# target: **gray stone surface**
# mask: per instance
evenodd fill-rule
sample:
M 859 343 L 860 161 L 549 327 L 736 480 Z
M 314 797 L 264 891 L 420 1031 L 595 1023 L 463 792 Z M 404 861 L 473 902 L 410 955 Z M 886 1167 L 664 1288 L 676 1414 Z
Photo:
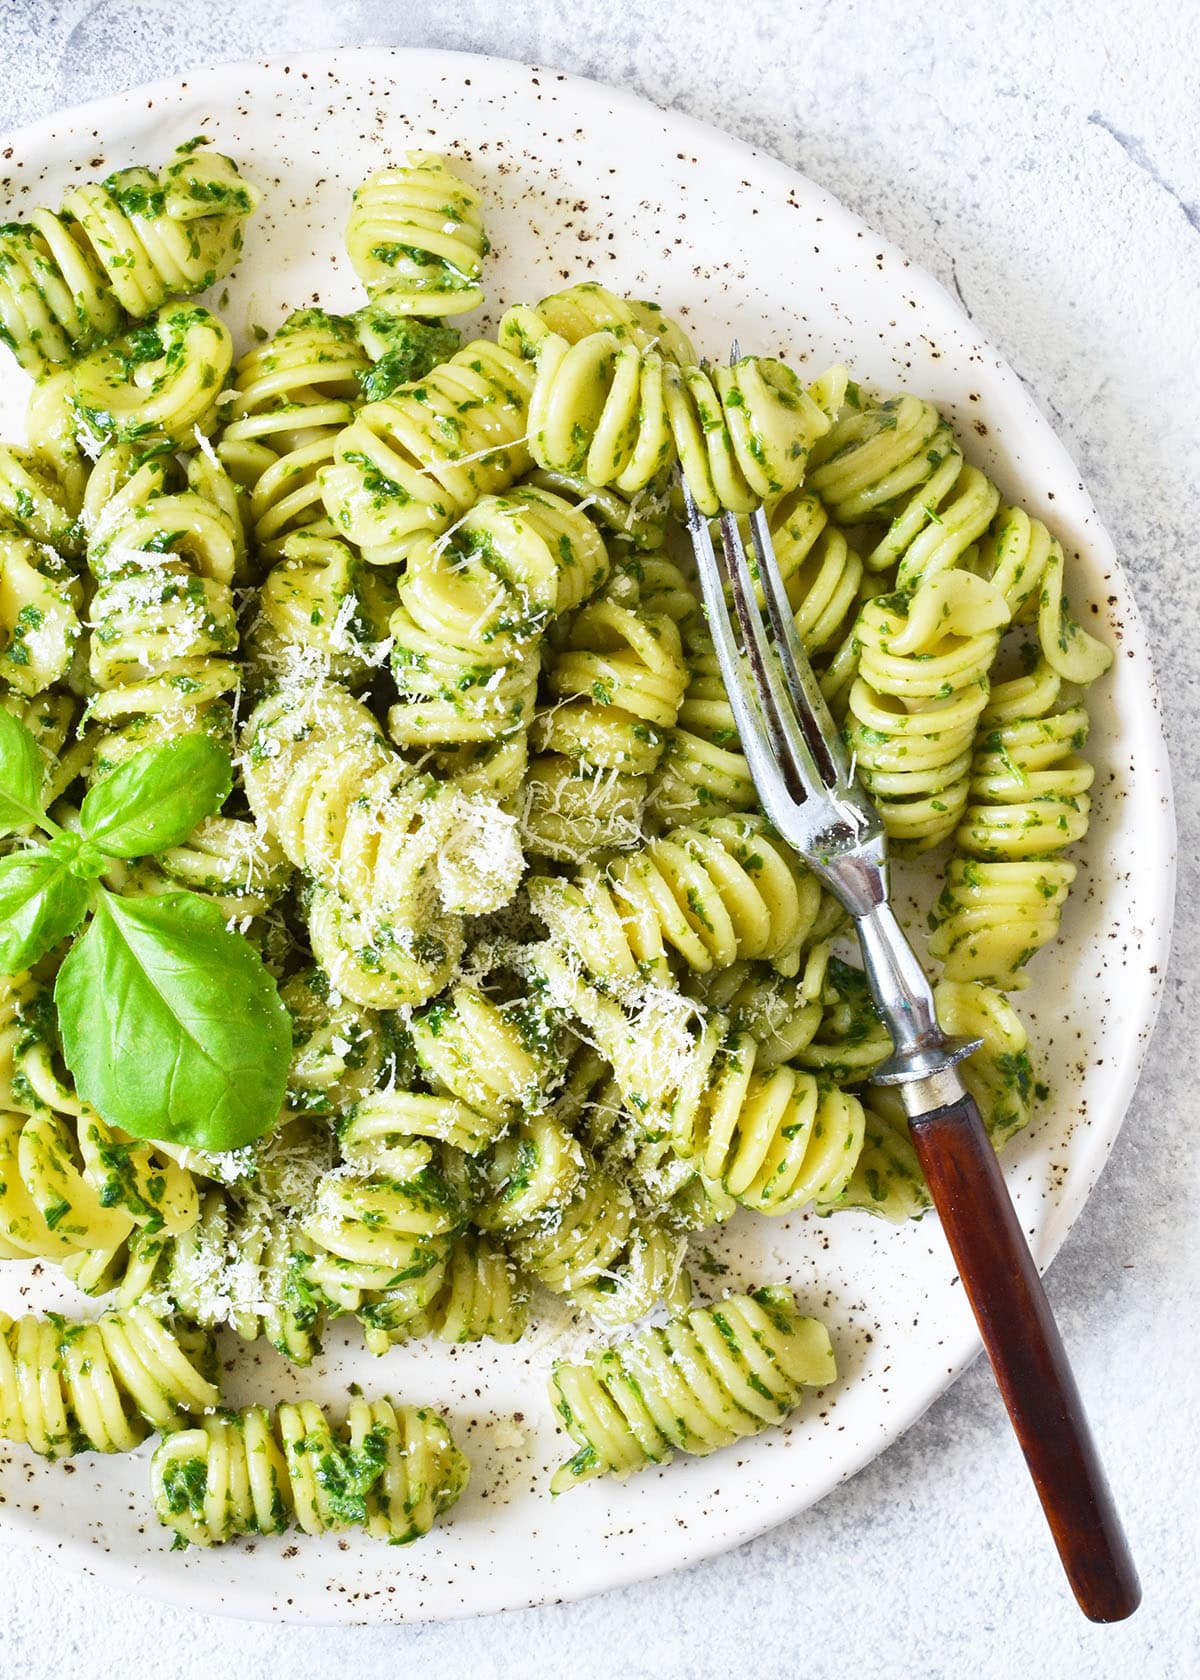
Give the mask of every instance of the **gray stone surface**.
M 244 1680 L 449 1675 L 672 1680 L 730 1674 L 839 1676 L 1182 1680 L 1200 1671 L 1196 1592 L 1200 1466 L 1195 1423 L 1197 1260 L 1197 983 L 1200 979 L 1198 490 L 1200 353 L 1200 15 L 1194 3 L 993 0 L 922 9 L 894 1 L 562 0 L 355 3 L 350 0 L 242 0 L 212 7 L 172 0 L 4 0 L 0 14 L 0 126 L 205 61 L 352 43 L 436 45 L 530 59 L 618 83 L 720 125 L 807 171 L 952 287 L 1025 379 L 1077 458 L 1132 578 L 1153 636 L 1172 735 L 1181 845 L 1176 945 L 1160 1024 L 1141 1087 L 1104 1178 L 1048 1279 L 1142 1568 L 1147 1602 L 1128 1625 L 1092 1629 L 1069 1603 L 987 1371 L 977 1366 L 899 1445 L 814 1511 L 713 1564 L 584 1603 L 437 1628 L 308 1631 L 222 1622 L 103 1590 L 8 1552 L 0 1560 L 0 1675 L 5 1680 L 94 1672 L 181 1680 L 235 1673 Z

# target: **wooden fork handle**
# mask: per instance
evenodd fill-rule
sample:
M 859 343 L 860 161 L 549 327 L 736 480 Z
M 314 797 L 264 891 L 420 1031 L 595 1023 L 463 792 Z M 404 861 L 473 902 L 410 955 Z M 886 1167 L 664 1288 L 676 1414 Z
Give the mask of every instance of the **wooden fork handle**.
M 966 1096 L 950 1104 L 909 1118 L 910 1132 L 1013 1426 L 1027 1462 L 1066 1573 L 1082 1611 L 1094 1622 L 1113 1622 L 1129 1617 L 1141 1601 L 1140 1583 L 1095 1448 L 1066 1353 L 994 1152 L 972 1097 Z

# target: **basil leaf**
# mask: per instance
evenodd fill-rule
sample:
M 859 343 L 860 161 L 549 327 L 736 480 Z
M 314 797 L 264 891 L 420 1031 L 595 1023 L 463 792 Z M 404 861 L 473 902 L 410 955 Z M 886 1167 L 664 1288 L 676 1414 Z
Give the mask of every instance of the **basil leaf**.
M 41 793 L 44 771 L 42 756 L 33 736 L 23 723 L 0 705 L 0 834 L 7 834 L 31 824 L 40 824 L 43 814 Z
M 232 764 L 228 751 L 205 734 L 195 733 L 144 748 L 86 794 L 80 814 L 84 834 L 110 855 L 129 858 L 160 852 L 185 840 L 199 822 L 219 809 L 232 786 Z
M 0 972 L 10 975 L 30 966 L 78 927 L 87 911 L 90 895 L 87 884 L 72 871 L 70 859 L 46 849 L 16 853 L 0 860 Z
M 253 947 L 240 935 L 229 932 L 216 905 L 188 892 L 124 899 L 101 890 L 91 924 L 61 965 L 55 989 L 64 1054 L 80 1094 L 108 1122 L 140 1138 L 185 1144 L 218 1153 L 239 1148 L 269 1130 L 283 1102 L 291 1050 L 291 1021 L 272 980 Z

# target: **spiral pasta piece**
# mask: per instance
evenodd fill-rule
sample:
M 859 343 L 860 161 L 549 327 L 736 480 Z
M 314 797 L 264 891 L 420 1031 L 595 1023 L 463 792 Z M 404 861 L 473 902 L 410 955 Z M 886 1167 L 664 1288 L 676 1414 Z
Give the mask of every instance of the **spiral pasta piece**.
M 325 974 L 312 967 L 291 975 L 279 989 L 292 1021 L 293 1050 L 288 1079 L 288 1103 L 294 1110 L 323 1115 L 342 1115 L 376 1090 L 392 1044 L 387 1023 L 373 1012 L 336 993 Z
M 188 1543 L 206 1547 L 249 1534 L 279 1534 L 295 1524 L 310 1536 L 357 1527 L 392 1544 L 407 1544 L 423 1536 L 456 1501 L 466 1484 L 469 1469 L 441 1415 L 428 1409 L 359 1398 L 351 1402 L 345 1423 L 336 1430 L 326 1412 L 312 1400 L 279 1404 L 273 1417 L 259 1405 L 206 1417 L 200 1426 L 168 1437 L 156 1448 L 151 1467 L 152 1493 L 160 1521 Z
M 643 350 L 605 330 L 571 342 L 552 331 L 536 345 L 537 377 L 529 405 L 529 447 L 535 461 L 546 470 L 580 474 L 590 483 L 632 493 L 651 486 L 677 460 L 701 511 L 714 516 L 723 506 L 748 513 L 764 498 L 781 496 L 800 484 L 811 445 L 828 430 L 845 386 L 845 370 L 833 370 L 809 390 L 783 362 L 749 356 L 715 369 L 679 364 L 655 350 Z
M 816 920 L 823 895 L 814 877 L 799 863 L 793 851 L 772 838 L 763 819 L 749 816 L 722 818 L 672 832 L 628 856 L 615 859 L 605 871 L 589 865 L 572 881 L 540 876 L 529 881 L 530 904 L 550 930 L 552 939 L 574 955 L 589 975 L 619 988 L 636 989 L 648 983 L 672 984 L 668 947 L 687 967 L 701 973 L 744 959 L 762 958 L 783 964 L 795 961 Z
M 1061 545 L 1043 524 L 1017 507 L 1001 506 L 980 549 L 979 568 L 1005 596 L 1014 623 L 1035 618 L 1042 659 L 1061 680 L 1084 687 L 1104 674 L 1112 664 L 1112 650 L 1083 630 L 1073 617 L 1064 593 L 1065 561 Z
M 86 354 L 118 332 L 129 316 L 140 320 L 171 299 L 199 293 L 229 272 L 241 251 L 244 221 L 258 203 L 258 191 L 240 176 L 231 158 L 188 142 L 157 173 L 141 166 L 120 170 L 101 181 L 77 185 L 66 193 L 59 213 L 37 208 L 27 220 L 0 227 L 0 335 L 30 374 Z
M 68 677 L 81 635 L 82 592 L 78 580 L 51 549 L 0 530 L 0 676 L 17 694 L 30 698 Z
M 260 555 L 275 560 L 288 533 L 327 525 L 327 518 L 317 479 L 320 469 L 332 461 L 334 439 L 351 420 L 362 398 L 361 381 L 371 366 L 351 321 L 314 307 L 293 312 L 267 341 L 247 352 L 237 364 L 232 396 L 222 411 L 222 428 L 216 451 L 224 467 L 249 496 L 249 524 Z
M 855 1169 L 836 1201 L 820 1210 L 825 1213 L 857 1209 L 873 1214 L 893 1224 L 920 1218 L 933 1204 L 902 1110 L 896 1112 L 890 1101 L 877 1102 L 878 1092 L 864 1098 L 864 1140 Z
M 499 1006 L 473 985 L 459 984 L 447 995 L 412 1016 L 409 1032 L 418 1062 L 436 1090 L 447 1092 L 496 1128 L 544 1106 L 544 1091 L 560 1065 L 551 1026 L 534 1000 L 520 998 Z
M 205 476 L 189 465 L 189 487 L 179 489 L 179 468 L 161 452 L 140 460 L 128 445 L 111 445 L 102 452 L 88 485 L 83 516 L 89 532 L 87 560 L 96 585 L 91 607 L 90 673 L 98 691 L 90 706 L 90 717 L 105 728 L 93 770 L 99 777 L 147 743 L 202 729 L 227 734 L 232 724 L 223 697 L 236 688 L 239 674 L 233 658 L 239 640 L 232 589 L 240 553 L 240 532 L 226 508 L 196 487 Z
M 82 483 L 77 479 L 70 485 L 60 479 L 53 460 L 39 453 L 35 447 L 25 448 L 10 444 L 0 444 L 0 529 L 8 527 L 39 544 L 55 549 L 61 555 L 74 559 L 81 555 L 83 543 L 77 516 L 80 510 Z M 30 430 L 36 438 L 36 417 L 30 416 Z
M 781 1214 L 808 1204 L 836 1199 L 852 1174 L 863 1139 L 863 1110 L 858 1100 L 801 1067 L 777 1063 L 759 1067 L 759 1042 L 748 1032 L 732 1031 L 727 1016 L 693 1006 L 692 1016 L 642 1008 L 631 1021 L 616 1002 L 569 975 L 560 955 L 547 953 L 540 960 L 554 996 L 585 1024 L 611 1063 L 623 1096 L 649 1139 L 664 1138 L 681 1159 L 694 1162 L 700 1178 L 739 1202 L 767 1214 Z
M 213 428 L 219 393 L 223 390 L 232 362 L 232 340 L 221 319 L 197 305 L 170 304 L 123 336 L 83 357 L 72 369 L 73 406 L 80 423 L 97 437 L 127 443 L 163 436 L 180 445 Z
M 988 696 L 988 675 L 1009 613 L 1003 597 L 993 585 L 973 574 L 954 568 L 934 574 L 912 597 L 880 596 L 866 603 L 853 633 L 861 651 L 860 671 L 849 694 L 848 738 L 859 770 L 892 838 L 916 850 L 934 846 L 954 830 L 968 798 L 972 741 Z
M 6 1257 L 49 1255 L 62 1258 L 81 1250 L 117 1247 L 137 1229 L 172 1234 L 186 1229 L 198 1216 L 198 1196 L 192 1176 L 155 1145 L 131 1138 L 104 1123 L 58 1075 L 50 1036 L 53 1017 L 48 993 L 26 975 L 0 979 L 0 1184 L 0 1253 Z
M 422 540 L 410 554 L 399 588 L 399 604 L 391 619 L 392 663 L 400 699 L 389 711 L 389 732 L 400 747 L 440 749 L 440 762 L 461 787 L 478 787 L 507 798 L 516 791 L 525 763 L 525 735 L 533 710 L 539 665 L 538 641 L 546 626 L 592 594 L 608 574 L 609 556 L 594 524 L 562 498 L 536 488 L 521 488 L 502 496 L 483 497 L 465 517 L 450 539 Z
M 363 1328 L 366 1348 L 380 1356 L 393 1344 L 428 1335 L 447 1343 L 476 1342 L 485 1339 L 507 1343 L 519 1340 L 527 1324 L 528 1294 L 511 1259 L 490 1240 L 468 1230 L 454 1239 L 444 1267 L 430 1276 L 433 1287 L 417 1295 L 411 1287 L 366 1295 L 356 1314 Z
M 545 657 L 544 700 L 530 732 L 538 751 L 527 776 L 523 828 L 530 850 L 575 863 L 601 849 L 628 848 L 640 840 L 648 776 L 658 763 L 685 689 L 686 673 L 679 629 L 670 610 L 656 610 L 641 559 L 621 567 L 601 595 L 577 614 L 554 650 Z
M 935 907 L 930 952 L 944 964 L 947 980 L 983 980 L 1010 991 L 1027 985 L 1024 964 L 1055 936 L 1077 867 L 1060 854 L 1085 836 L 1088 824 L 1093 767 L 1077 754 L 1088 736 L 1088 713 L 1082 702 L 1061 698 L 1062 681 L 1043 658 L 1031 673 L 996 685 L 980 721 L 967 805 L 955 837 L 956 851 L 947 864 L 943 889 Z
M 796 1050 L 795 1059 L 822 1077 L 840 1083 L 860 1084 L 892 1053 L 892 1041 L 875 1008 L 863 970 L 832 956 L 827 963 L 819 993 L 820 1017 L 807 1035 L 805 1043 Z
M 946 568 L 961 565 L 989 579 L 1004 596 L 1013 621 L 1035 619 L 1044 658 L 1064 679 L 1085 685 L 1111 665 L 1111 652 L 1076 624 L 1064 595 L 1064 559 L 1061 546 L 1040 522 L 1019 509 L 1000 505 L 999 490 L 984 474 L 966 464 L 949 428 L 930 404 L 906 393 L 866 408 L 852 386 L 854 402 L 817 446 L 806 487 L 819 493 L 839 523 L 858 524 L 886 519 L 886 530 L 864 558 L 870 573 L 897 567 L 896 587 L 907 594 Z
M 865 404 L 856 386 L 850 383 L 845 392 L 846 405 L 836 421 L 812 450 L 805 488 L 817 494 L 839 525 L 856 525 L 880 519 L 888 520 L 903 498 L 922 489 L 938 473 L 943 486 L 953 485 L 963 458 L 950 430 L 931 403 L 904 392 L 878 404 Z M 884 569 L 888 562 L 881 556 L 874 560 L 874 569 Z
M 125 872 L 123 886 L 126 893 L 154 893 L 176 891 L 181 887 L 213 901 L 227 921 L 245 924 L 247 920 L 264 916 L 290 886 L 294 873 L 277 842 L 257 822 L 217 815 L 203 820 L 183 842 L 137 864 Z
M 537 747 L 597 768 L 642 777 L 655 767 L 664 742 L 664 732 L 674 724 L 687 680 L 679 632 L 669 614 L 642 611 L 626 592 L 613 587 L 574 617 L 563 643 L 548 660 L 545 682 L 553 703 L 537 721 L 533 733 Z
M 111 1453 L 133 1450 L 151 1429 L 166 1431 L 179 1427 L 180 1414 L 204 1412 L 219 1403 L 219 1391 L 203 1371 L 213 1363 L 208 1339 L 173 1332 L 141 1307 L 107 1313 L 91 1324 L 29 1315 L 16 1320 L 0 1313 L 0 1437 L 28 1445 L 32 1451 L 52 1459 L 88 1451 Z
M 506 490 L 531 464 L 525 440 L 534 369 L 520 356 L 489 340 L 473 341 L 416 382 L 406 383 L 385 399 L 367 404 L 335 440 L 334 463 L 320 470 L 319 481 L 326 508 L 337 529 L 362 549 L 367 560 L 377 565 L 403 560 L 419 537 L 439 537 L 481 497 Z
M 801 1402 L 804 1387 L 822 1387 L 835 1379 L 836 1367 L 828 1332 L 819 1322 L 802 1314 L 790 1290 L 776 1285 L 729 1297 L 711 1306 L 696 1309 L 595 1354 L 583 1363 L 556 1364 L 550 1384 L 553 1407 L 579 1450 L 553 1477 L 550 1489 L 558 1494 L 597 1474 L 627 1475 L 650 1464 L 669 1462 L 675 1450 L 703 1456 L 783 1421 Z
M 317 960 L 344 993 L 364 1005 L 425 1001 L 444 985 L 463 945 L 461 912 L 480 913 L 504 905 L 515 890 L 523 864 L 510 821 L 494 804 L 413 772 L 387 745 L 372 714 L 337 684 L 319 682 L 282 690 L 260 702 L 246 725 L 244 779 L 251 808 L 291 861 L 316 879 L 321 890 L 310 905 L 310 926 Z
M 413 151 L 403 165 L 376 172 L 355 189 L 346 238 L 351 263 L 372 299 L 395 313 L 442 316 L 467 312 L 482 305 L 481 260 L 489 248 L 484 228 L 480 195 L 436 153 Z
M 280 540 L 279 552 L 258 591 L 257 612 L 247 637 L 247 653 L 255 679 L 266 684 L 285 682 L 298 675 L 309 678 L 329 677 L 356 689 L 371 681 L 386 657 L 389 620 L 397 599 L 394 587 L 381 573 L 364 565 L 345 544 L 312 528 L 293 532 Z
M 26 435 L 29 441 L 29 450 L 44 489 L 47 484 L 54 508 L 48 511 L 60 534 L 56 546 L 71 556 L 82 546 L 82 531 L 66 529 L 63 513 L 78 516 L 92 463 L 81 439 L 74 408 L 70 367 L 54 369 L 36 378 L 30 391 L 26 411 Z
M 204 1327 L 228 1324 L 241 1339 L 252 1342 L 264 1336 L 283 1356 L 306 1366 L 320 1349 L 323 1300 L 306 1279 L 310 1257 L 298 1240 L 294 1221 L 253 1193 L 235 1202 L 228 1193 L 214 1188 L 205 1195 L 198 1222 L 169 1241 L 138 1239 L 117 1296 L 123 1304 L 136 1297 L 152 1304 L 162 1303 Z
M 682 365 L 696 362 L 692 345 L 683 329 L 654 302 L 617 296 L 597 282 L 583 282 L 546 296 L 534 306 L 517 305 L 509 309 L 501 320 L 499 340 L 523 356 L 532 357 L 546 337 L 553 333 L 573 345 L 594 332 L 606 332 L 642 351 L 658 349 L 666 357 Z
M 557 1101 L 548 1109 L 539 1095 L 536 1105 L 494 1142 L 483 1164 L 488 1193 L 472 1215 L 475 1224 L 491 1234 L 520 1270 L 554 1293 L 565 1295 L 604 1322 L 618 1322 L 643 1314 L 677 1286 L 682 1274 L 682 1248 L 637 1218 L 629 1191 L 596 1161 L 569 1131 L 570 1103 Z
M 465 1222 L 462 1204 L 443 1174 L 432 1166 L 399 1180 L 368 1171 L 347 1173 L 336 1170 L 320 1181 L 299 1227 L 318 1254 L 307 1270 L 314 1284 L 345 1310 L 356 1311 L 366 1292 L 390 1290 L 425 1279 L 442 1277 L 453 1239 Z

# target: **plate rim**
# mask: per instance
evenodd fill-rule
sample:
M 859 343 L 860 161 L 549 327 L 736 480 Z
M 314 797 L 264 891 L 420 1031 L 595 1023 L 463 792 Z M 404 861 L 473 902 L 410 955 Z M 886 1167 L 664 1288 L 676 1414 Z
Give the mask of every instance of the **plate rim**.
M 1089 1117 L 1086 1148 L 1071 1176 L 1078 1187 L 1060 1206 L 1057 1218 L 1042 1228 L 1034 1245 L 1039 1272 L 1047 1271 L 1093 1193 L 1134 1098 L 1160 1011 L 1174 925 L 1177 824 L 1162 708 L 1151 646 L 1132 585 L 1083 479 L 1039 401 L 967 310 L 938 278 L 807 174 L 723 129 L 620 86 L 541 63 L 454 49 L 400 46 L 345 46 L 277 52 L 265 57 L 206 62 L 54 111 L 0 134 L 0 146 L 31 150 L 54 141 L 56 126 L 86 119 L 97 125 L 135 101 L 180 93 L 220 100 L 236 80 L 295 67 L 327 71 L 340 66 L 366 76 L 405 63 L 435 76 L 469 64 L 480 74 L 551 76 L 578 99 L 608 102 L 608 114 L 656 115 L 667 129 L 692 134 L 698 144 L 742 154 L 784 186 L 799 184 L 827 222 L 870 236 L 873 248 L 903 266 L 906 283 L 915 293 L 930 292 L 959 327 L 965 326 L 994 358 L 993 371 L 1034 418 L 1053 454 L 1051 473 L 1072 475 L 1098 556 L 1118 573 L 1127 595 L 1126 642 L 1136 647 L 1147 697 L 1148 742 L 1154 754 L 1142 767 L 1159 782 L 1147 828 L 1157 839 L 1153 886 L 1151 943 L 1140 952 L 1154 963 L 1141 965 L 1132 1053 L 1123 1059 L 1105 1127 Z M 361 1607 L 335 1599 L 317 1614 L 300 1616 L 239 1598 L 238 1588 L 217 1589 L 195 1576 L 147 1572 L 141 1562 L 125 1563 L 116 1551 L 95 1551 L 82 1538 L 43 1540 L 35 1526 L 0 1504 L 0 1541 L 24 1547 L 58 1566 L 182 1608 L 254 1621 L 281 1621 L 310 1626 L 394 1624 L 400 1621 L 449 1621 L 552 1602 L 570 1602 L 672 1573 L 721 1555 L 801 1514 L 858 1473 L 902 1437 L 952 1387 L 982 1351 L 975 1327 L 947 1361 L 934 1387 L 891 1417 L 883 1447 L 866 1441 L 848 1466 L 815 1477 L 794 1502 L 741 1521 L 724 1520 L 715 1532 L 688 1528 L 686 1541 L 648 1569 L 638 1555 L 598 1553 L 571 1586 L 540 1589 L 523 1599 L 496 1592 L 427 1617 L 376 1602 Z

